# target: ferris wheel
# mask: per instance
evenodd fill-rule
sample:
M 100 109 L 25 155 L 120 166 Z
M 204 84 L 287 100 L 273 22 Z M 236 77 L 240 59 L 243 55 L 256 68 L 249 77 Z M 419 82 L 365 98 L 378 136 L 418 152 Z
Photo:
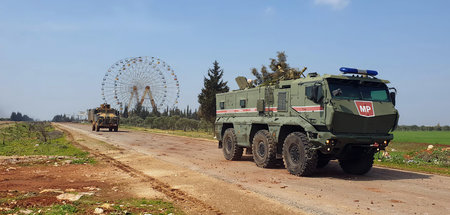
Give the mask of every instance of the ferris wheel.
M 130 110 L 134 109 L 138 104 L 150 111 L 155 109 L 158 110 L 168 107 L 170 108 L 174 106 L 178 103 L 180 91 L 179 88 L 179 82 L 173 68 L 158 58 L 154 57 L 136 57 L 123 59 L 118 61 L 109 68 L 104 77 L 102 83 L 102 98 L 104 102 L 112 105 L 121 110 L 126 107 Z

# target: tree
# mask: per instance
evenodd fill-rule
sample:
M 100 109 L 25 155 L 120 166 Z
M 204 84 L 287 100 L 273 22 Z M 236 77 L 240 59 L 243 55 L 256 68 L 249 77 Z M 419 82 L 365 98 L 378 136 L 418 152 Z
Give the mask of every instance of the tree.
M 13 121 L 33 121 L 33 119 L 29 117 L 29 116 L 25 114 L 26 115 L 21 115 L 23 114 L 19 112 L 15 113 L 17 112 L 12 112 L 11 117 L 10 115 L 10 120 Z
M 251 69 L 252 73 L 255 77 L 254 84 L 259 85 L 269 85 L 277 82 L 280 80 L 287 80 L 300 78 L 304 74 L 302 73 L 306 70 L 306 66 L 302 71 L 296 68 L 291 68 L 287 62 L 287 57 L 284 52 L 277 52 L 277 59 L 271 58 L 270 60 L 271 62 L 269 67 L 272 72 L 268 71 L 266 66 L 263 65 L 260 70 L 260 72 L 255 68 Z
M 215 94 L 220 93 L 229 92 L 229 86 L 228 88 L 227 83 L 222 80 L 223 73 L 223 69 L 221 69 L 218 62 L 214 60 L 213 68 L 208 70 L 208 76 L 204 78 L 204 86 L 201 91 L 201 92 L 198 96 L 198 101 L 200 104 L 199 110 L 200 114 L 200 117 L 212 124 L 214 123 L 216 115 L 216 99 Z

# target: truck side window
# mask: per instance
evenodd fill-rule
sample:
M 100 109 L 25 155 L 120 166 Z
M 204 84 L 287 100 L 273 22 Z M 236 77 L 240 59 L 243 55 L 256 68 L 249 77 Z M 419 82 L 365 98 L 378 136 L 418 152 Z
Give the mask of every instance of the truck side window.
M 322 86 L 323 85 L 317 84 L 316 85 L 310 86 L 305 87 L 305 94 L 308 99 L 313 101 L 316 103 L 320 103 L 322 100 L 324 96 Z
M 278 95 L 278 111 L 287 111 L 286 102 L 287 104 L 286 99 L 286 92 L 279 92 Z
M 224 109 L 224 102 L 221 102 L 219 103 L 220 109 Z
M 246 106 L 246 100 L 240 100 L 240 106 L 241 108 L 245 108 Z
M 305 88 L 305 94 L 308 99 L 312 100 L 313 96 L 313 86 L 308 86 L 306 87 Z

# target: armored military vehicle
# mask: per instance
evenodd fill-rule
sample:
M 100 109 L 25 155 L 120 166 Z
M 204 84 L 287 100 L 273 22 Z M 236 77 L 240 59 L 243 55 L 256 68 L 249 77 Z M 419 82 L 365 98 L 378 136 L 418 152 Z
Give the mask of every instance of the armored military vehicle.
M 281 80 L 274 84 L 266 86 L 253 86 L 244 76 L 236 79 L 241 89 L 226 93 L 217 94 L 215 132 L 219 142 L 219 148 L 223 148 L 224 157 L 228 160 L 239 160 L 243 154 L 245 148 L 247 153 L 252 155 L 257 166 L 265 168 L 273 167 L 282 160 L 289 173 L 300 176 L 307 176 L 313 174 L 316 169 L 326 166 L 330 160 L 337 159 L 342 169 L 346 172 L 352 174 L 366 174 L 372 167 L 375 153 L 385 148 L 393 138 L 391 131 L 396 130 L 399 114 L 395 107 L 396 88 L 388 88 L 389 81 L 376 78 L 378 72 L 371 70 L 362 70 L 344 67 L 339 70 L 344 73 L 340 75 L 319 75 L 315 73 L 310 73 L 305 77 L 292 80 Z
M 89 109 L 88 112 L 88 119 L 92 124 L 92 131 L 97 131 L 97 132 L 102 128 L 107 128 L 110 130 L 108 131 L 113 131 L 117 132 L 118 131 L 119 121 L 119 112 L 116 110 L 111 108 L 109 104 L 101 104 L 101 106 L 95 109 Z

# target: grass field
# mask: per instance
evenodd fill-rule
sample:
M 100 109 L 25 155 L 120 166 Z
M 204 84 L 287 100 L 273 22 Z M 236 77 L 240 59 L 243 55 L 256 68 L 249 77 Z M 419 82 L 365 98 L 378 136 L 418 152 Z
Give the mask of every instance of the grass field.
M 437 144 L 450 145 L 450 132 L 448 131 L 396 131 L 392 134 L 394 134 L 394 138 L 393 142 L 400 143 L 418 143 Z
M 393 168 L 415 171 L 429 173 L 441 174 L 450 176 L 450 150 L 446 149 L 450 147 L 450 132 L 446 131 L 394 131 L 394 139 L 386 149 L 384 156 L 380 153 L 375 156 L 375 163 L 378 165 Z M 433 149 L 427 149 L 429 145 L 433 145 Z
M 74 202 L 70 202 L 62 204 L 53 204 L 49 206 L 20 207 L 8 208 L 10 210 L 1 211 L 0 214 L 29 214 L 48 214 L 53 215 L 76 214 L 92 214 L 95 209 L 103 207 L 105 212 L 100 214 L 159 214 L 163 215 L 172 214 L 185 214 L 181 210 L 175 207 L 172 203 L 159 200 L 135 199 L 126 199 L 111 201 L 105 201 L 100 198 L 87 197 L 83 197 L 79 200 Z M 24 195 L 13 197 L 0 198 L 0 204 L 7 204 L 7 202 L 16 201 L 20 199 L 25 200 L 28 198 L 35 198 L 40 194 L 32 193 L 28 193 Z M 24 213 L 25 209 L 29 212 Z
M 67 156 L 75 158 L 74 163 L 91 163 L 95 162 L 94 159 L 90 158 L 88 152 L 85 152 L 74 146 L 67 140 L 64 133 L 56 130 L 48 123 L 16 123 L 0 128 L 0 156 L 10 156 L 14 155 L 23 156 L 34 155 L 57 156 Z
M 121 199 L 116 197 L 100 196 L 85 196 L 78 200 L 73 202 L 61 202 L 56 200 L 56 197 L 49 197 L 50 194 L 37 191 L 20 192 L 16 190 L 0 190 L 0 214 L 92 214 L 96 209 L 103 208 L 105 214 L 184 214 L 183 211 L 177 208 L 170 202 L 160 200 L 138 199 L 128 199 L 128 197 Z M 17 156 L 40 155 L 49 156 L 49 160 L 55 159 L 55 162 L 51 162 L 51 167 L 56 166 L 56 157 L 63 156 L 71 160 L 70 165 L 75 164 L 81 164 L 96 165 L 97 162 L 86 152 L 74 146 L 62 131 L 57 130 L 49 123 L 38 122 L 38 123 L 21 122 L 19 123 L 11 123 L 0 127 L 0 156 Z M 19 165 L 37 168 L 36 171 L 40 171 L 39 166 L 43 163 L 28 163 Z M 93 183 L 88 177 L 85 183 Z M 42 178 L 37 180 L 51 180 L 53 179 Z M 16 164 L 7 164 L 6 167 L 11 166 Z M 15 171 L 18 167 L 11 167 Z M 5 167 L 2 167 L 2 172 Z

